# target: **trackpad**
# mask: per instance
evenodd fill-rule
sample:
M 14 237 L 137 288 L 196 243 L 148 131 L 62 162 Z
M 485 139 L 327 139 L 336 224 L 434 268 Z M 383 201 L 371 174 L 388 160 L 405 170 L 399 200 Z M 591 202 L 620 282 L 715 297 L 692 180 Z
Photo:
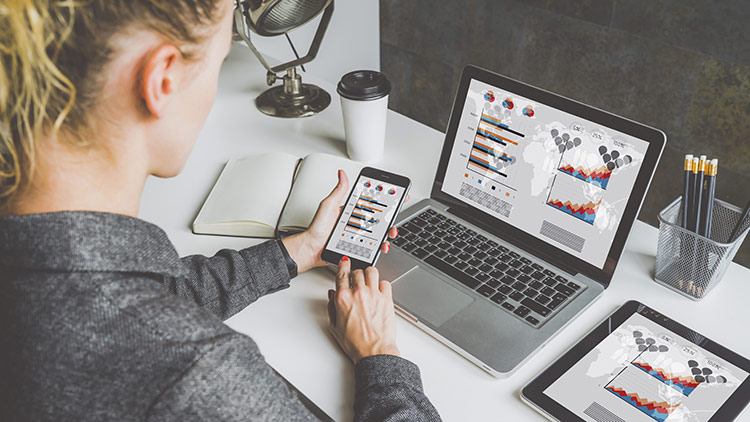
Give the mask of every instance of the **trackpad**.
M 394 300 L 398 305 L 411 313 L 420 320 L 429 322 L 433 327 L 439 327 L 475 300 L 475 299 L 419 267 L 416 267 L 395 280 L 392 285 Z

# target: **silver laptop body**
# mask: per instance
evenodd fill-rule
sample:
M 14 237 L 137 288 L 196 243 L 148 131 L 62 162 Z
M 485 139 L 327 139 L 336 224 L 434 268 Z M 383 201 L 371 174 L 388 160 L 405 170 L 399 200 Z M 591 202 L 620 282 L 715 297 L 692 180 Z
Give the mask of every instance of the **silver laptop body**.
M 666 139 L 662 132 L 469 65 L 461 77 L 431 198 L 425 199 L 402 211 L 396 224 L 402 238 L 390 253 L 382 256 L 377 266 L 383 279 L 392 280 L 394 301 L 399 314 L 461 355 L 496 377 L 507 377 L 538 351 L 556 334 L 597 299 L 608 285 L 634 219 L 641 205 Z M 488 185 L 497 182 L 500 188 L 506 180 L 499 176 L 498 168 L 508 173 L 508 167 L 494 166 L 492 159 L 503 149 L 486 150 L 491 141 L 517 139 L 512 148 L 520 148 L 520 138 L 510 138 L 511 128 L 498 122 L 529 114 L 524 110 L 522 115 L 507 107 L 516 99 L 521 103 L 531 97 L 540 114 L 552 103 L 564 111 L 568 104 L 573 104 L 582 121 L 592 126 L 588 119 L 603 125 L 602 119 L 611 119 L 617 129 L 645 141 L 647 151 L 640 158 L 640 169 L 615 234 L 605 265 L 600 268 L 568 257 L 570 246 L 560 237 L 553 241 L 537 234 L 535 239 L 499 221 L 488 209 L 489 202 L 471 203 L 475 193 L 469 185 L 470 179 L 479 182 L 474 188 L 490 193 Z M 456 250 L 435 238 L 432 246 L 425 246 L 424 240 L 436 232 L 457 241 L 452 233 L 468 242 L 475 241 L 482 259 L 471 259 L 479 273 L 465 278 L 459 276 L 447 261 L 461 261 Z M 460 194 L 448 195 L 444 192 L 453 159 L 466 163 Z M 466 136 L 466 148 L 474 141 L 465 155 L 450 149 L 460 140 L 464 122 L 472 116 L 479 120 L 477 127 L 469 127 L 474 137 Z M 477 95 L 475 81 L 493 89 L 484 91 L 485 107 L 479 112 L 467 111 L 468 96 Z M 524 286 L 497 271 L 491 271 L 488 262 L 513 272 L 529 286 Z M 549 304 L 559 304 L 551 309 L 517 294 L 518 286 Z M 571 227 L 589 228 L 569 215 L 552 215 Z M 573 187 L 593 180 L 570 180 L 561 167 L 554 177 L 570 182 Z M 495 113 L 487 114 L 500 100 L 505 102 Z M 612 169 L 612 180 L 627 171 Z M 549 193 L 543 205 L 556 205 Z M 561 292 L 567 294 L 567 300 L 554 302 Z M 487 123 L 488 131 L 479 130 L 483 120 Z M 581 108 L 593 114 L 580 116 Z M 414 229 L 422 234 L 422 238 L 414 237 Z M 511 290 L 518 300 L 508 295 Z

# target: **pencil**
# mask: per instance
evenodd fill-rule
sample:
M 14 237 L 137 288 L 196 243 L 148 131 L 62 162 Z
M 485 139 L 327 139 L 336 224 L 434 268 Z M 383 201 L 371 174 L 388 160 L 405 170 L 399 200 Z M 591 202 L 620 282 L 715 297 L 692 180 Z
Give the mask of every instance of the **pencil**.
M 702 231 L 700 234 L 710 239 L 711 236 L 712 220 L 714 204 L 716 176 L 718 171 L 718 159 L 712 159 L 709 164 L 707 173 L 706 174 L 706 196 L 704 202 L 703 222 Z
M 701 213 L 703 206 L 702 202 L 703 200 L 704 171 L 705 171 L 706 155 L 701 155 L 699 159 L 697 176 L 695 188 L 695 221 L 694 232 L 698 233 L 701 226 L 703 217 Z
M 692 194 L 690 199 L 689 214 L 689 219 L 688 230 L 695 232 L 696 230 L 696 222 L 697 214 L 696 210 L 697 200 L 697 184 L 699 157 L 694 157 L 693 159 L 691 179 L 690 188 Z
M 686 229 L 688 228 L 689 216 L 689 206 L 692 195 L 691 194 L 692 190 L 690 185 L 692 170 L 693 154 L 686 154 L 684 161 L 684 189 L 682 201 L 682 227 Z

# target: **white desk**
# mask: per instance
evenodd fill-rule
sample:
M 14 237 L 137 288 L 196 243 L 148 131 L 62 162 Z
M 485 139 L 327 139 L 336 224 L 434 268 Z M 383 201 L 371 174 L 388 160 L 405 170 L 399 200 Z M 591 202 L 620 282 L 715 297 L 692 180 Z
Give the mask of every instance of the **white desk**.
M 426 393 L 446 421 L 514 420 L 521 421 L 543 419 L 518 399 L 519 389 L 607 315 L 627 300 L 636 299 L 661 311 L 744 356 L 750 356 L 746 303 L 750 298 L 750 270 L 733 263 L 721 284 L 702 302 L 693 302 L 653 282 L 652 277 L 657 240 L 657 229 L 637 221 L 612 283 L 599 300 L 566 328 L 527 364 L 506 380 L 495 379 L 404 320 L 398 318 L 398 344 L 403 356 L 420 366 Z M 287 151 L 301 156 L 319 151 L 346 156 L 340 104 L 334 87 L 303 74 L 304 80 L 320 83 L 334 97 L 331 106 L 318 116 L 297 120 L 274 119 L 261 114 L 254 106 L 253 100 L 265 87 L 265 72 L 246 48 L 236 44 L 222 70 L 218 98 L 181 176 L 169 180 L 150 179 L 143 195 L 140 216 L 163 227 L 181 254 L 212 254 L 222 248 L 242 248 L 264 240 L 192 235 L 190 225 L 228 158 L 275 150 Z M 333 286 L 333 275 L 325 268 L 303 274 L 293 281 L 290 289 L 265 297 L 227 321 L 229 326 L 254 338 L 271 365 L 337 421 L 351 420 L 353 414 L 354 368 L 327 331 L 327 290 Z M 394 112 L 389 112 L 385 160 L 377 166 L 410 176 L 413 182 L 411 195 L 414 202 L 429 195 L 444 135 Z

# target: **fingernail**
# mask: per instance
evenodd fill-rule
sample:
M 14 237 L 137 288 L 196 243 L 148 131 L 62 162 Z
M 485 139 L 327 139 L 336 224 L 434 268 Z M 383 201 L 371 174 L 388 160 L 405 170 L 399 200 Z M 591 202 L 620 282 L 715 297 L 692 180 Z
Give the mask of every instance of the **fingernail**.
M 328 290 L 328 296 L 329 300 L 333 297 L 334 291 L 332 290 Z
M 343 256 L 341 260 L 342 261 L 349 261 L 349 258 L 347 256 Z
M 394 228 L 395 232 L 395 236 L 398 236 L 398 229 L 396 228 Z
M 390 249 L 390 244 L 386 243 L 385 247 L 385 251 L 388 252 Z

